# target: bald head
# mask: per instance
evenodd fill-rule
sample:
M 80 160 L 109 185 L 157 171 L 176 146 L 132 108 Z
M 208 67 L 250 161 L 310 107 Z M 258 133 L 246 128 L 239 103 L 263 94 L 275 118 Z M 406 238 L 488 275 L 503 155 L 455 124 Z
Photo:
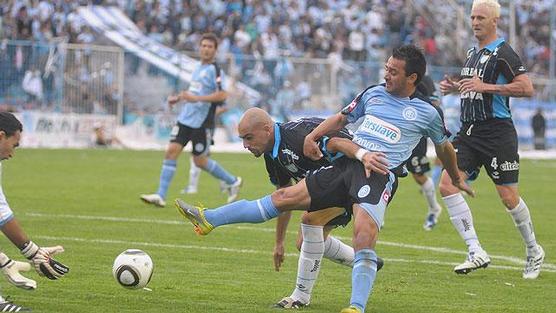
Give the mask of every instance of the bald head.
M 274 123 L 272 119 L 269 114 L 265 111 L 259 108 L 249 108 L 243 115 L 241 119 L 238 127 L 243 128 L 261 127 L 265 125 L 273 125 Z
M 243 115 L 238 126 L 238 132 L 240 137 L 243 141 L 243 146 L 257 157 L 270 150 L 271 150 L 274 143 L 274 122 L 269 114 L 265 111 L 259 108 L 249 108 Z

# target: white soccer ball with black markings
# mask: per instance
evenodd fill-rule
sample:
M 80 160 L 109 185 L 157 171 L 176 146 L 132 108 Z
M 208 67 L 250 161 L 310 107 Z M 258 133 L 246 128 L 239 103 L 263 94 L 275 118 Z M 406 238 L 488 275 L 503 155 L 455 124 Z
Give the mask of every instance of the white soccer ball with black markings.
M 139 289 L 145 287 L 151 279 L 153 273 L 154 265 L 150 256 L 142 250 L 133 249 L 126 250 L 116 257 L 113 266 L 113 276 L 120 285 L 126 288 L 133 289 Z

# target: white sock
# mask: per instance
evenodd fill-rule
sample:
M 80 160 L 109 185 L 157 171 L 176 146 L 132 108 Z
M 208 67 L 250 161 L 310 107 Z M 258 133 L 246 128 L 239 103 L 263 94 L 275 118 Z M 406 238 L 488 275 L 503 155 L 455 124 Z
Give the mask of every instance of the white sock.
M 529 209 L 521 197 L 519 203 L 515 208 L 507 211 L 511 216 L 523 239 L 526 246 L 527 256 L 535 256 L 539 253 L 538 249 L 535 235 L 531 219 Z
M 200 168 L 196 166 L 192 158 L 190 158 L 190 166 L 189 177 L 188 188 L 193 189 L 197 189 L 201 172 Z
M 344 243 L 338 239 L 332 236 L 328 236 L 324 243 L 325 245 L 324 253 L 324 257 L 336 263 L 344 265 L 349 267 L 353 267 L 354 259 L 354 251 L 352 247 Z
M 429 209 L 429 214 L 433 214 L 437 217 L 440 215 L 442 208 L 440 205 L 437 200 L 435 186 L 433 180 L 429 177 L 428 177 L 426 182 L 421 186 L 421 189 L 427 201 Z
M 482 249 L 474 228 L 472 215 L 469 207 L 460 192 L 443 198 L 445 203 L 453 225 L 464 240 L 468 247 L 469 252 L 477 251 Z
M 316 226 L 304 224 L 301 224 L 301 227 L 303 239 L 298 264 L 298 270 L 297 274 L 296 287 L 291 296 L 294 300 L 300 301 L 306 304 L 310 302 L 311 293 L 319 273 L 324 251 L 323 226 Z

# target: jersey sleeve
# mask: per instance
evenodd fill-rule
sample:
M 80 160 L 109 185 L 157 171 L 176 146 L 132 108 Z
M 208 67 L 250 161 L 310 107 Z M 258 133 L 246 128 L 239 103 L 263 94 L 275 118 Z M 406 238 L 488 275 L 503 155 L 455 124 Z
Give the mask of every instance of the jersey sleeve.
M 2 189 L 0 186 L 0 227 L 4 226 L 4 225 L 12 219 L 13 219 L 14 215 L 10 207 L 9 206 Z
M 274 161 L 268 154 L 264 154 L 265 163 L 266 169 L 268 173 L 270 182 L 277 187 L 283 187 L 289 185 L 291 181 L 291 179 L 287 172 Z
M 517 53 L 509 46 L 505 46 L 504 49 L 500 49 L 496 67 L 497 67 L 497 71 L 503 75 L 510 83 L 517 76 L 526 73 L 526 69 Z
M 347 119 L 348 123 L 353 123 L 359 119 L 359 118 L 365 114 L 365 104 L 363 100 L 363 96 L 367 92 L 365 91 L 360 94 L 354 99 L 353 99 L 351 103 L 344 107 L 341 111 L 342 114 L 347 116 Z
M 434 144 L 438 145 L 443 143 L 448 140 L 449 134 L 446 128 L 442 117 L 438 110 L 435 108 L 431 117 L 431 123 L 428 124 L 424 134 L 432 140 Z

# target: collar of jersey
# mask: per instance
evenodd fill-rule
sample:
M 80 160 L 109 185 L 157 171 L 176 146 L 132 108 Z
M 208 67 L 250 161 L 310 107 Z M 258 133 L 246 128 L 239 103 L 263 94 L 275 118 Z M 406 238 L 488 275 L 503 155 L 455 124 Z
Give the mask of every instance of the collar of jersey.
M 491 52 L 493 52 L 501 43 L 505 42 L 505 39 L 501 37 L 499 37 L 484 47 L 483 49 L 486 49 L 490 51 Z
M 280 132 L 279 123 L 275 123 L 274 128 L 274 145 L 272 153 L 272 158 L 275 159 L 277 158 L 279 150 L 279 146 L 281 142 L 281 137 Z

